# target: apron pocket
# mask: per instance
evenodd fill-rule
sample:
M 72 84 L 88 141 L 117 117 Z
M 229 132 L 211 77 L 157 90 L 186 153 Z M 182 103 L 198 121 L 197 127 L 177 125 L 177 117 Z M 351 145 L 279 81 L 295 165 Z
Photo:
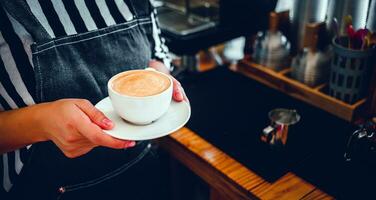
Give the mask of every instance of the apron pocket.
M 33 61 L 36 81 L 37 103 L 57 100 L 63 98 L 81 98 L 88 99 L 94 104 L 108 95 L 107 88 L 107 81 L 114 75 L 123 71 L 135 69 L 141 69 L 146 67 L 151 58 L 151 45 L 148 38 L 152 27 L 150 18 L 143 18 L 128 22 L 89 32 L 64 37 L 51 40 L 42 44 L 32 44 Z

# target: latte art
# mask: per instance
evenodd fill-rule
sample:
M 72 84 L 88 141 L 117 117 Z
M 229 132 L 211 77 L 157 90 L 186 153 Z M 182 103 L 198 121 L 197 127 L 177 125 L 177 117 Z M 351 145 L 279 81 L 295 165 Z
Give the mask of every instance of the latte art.
M 122 94 L 129 96 L 142 97 L 155 95 L 160 93 L 164 91 L 169 87 L 171 83 L 169 78 L 156 72 L 143 70 L 144 71 L 136 71 L 124 74 L 118 77 L 113 81 L 112 86 L 115 91 Z

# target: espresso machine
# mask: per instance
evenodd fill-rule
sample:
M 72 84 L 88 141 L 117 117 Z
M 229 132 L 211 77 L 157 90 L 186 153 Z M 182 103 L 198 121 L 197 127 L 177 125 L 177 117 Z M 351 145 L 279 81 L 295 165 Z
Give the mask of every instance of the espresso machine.
M 199 72 L 200 61 L 212 60 L 208 63 L 215 63 L 215 65 L 222 65 L 221 55 L 212 47 L 245 35 L 249 35 L 266 26 L 268 13 L 275 7 L 275 0 L 256 0 L 252 1 L 240 0 L 155 0 L 151 3 L 156 7 L 158 12 L 157 16 L 163 35 L 166 40 L 166 44 L 169 48 L 177 62 L 173 63 L 177 70 L 182 71 Z
M 156 1 L 155 5 L 159 5 L 158 10 L 158 18 L 162 29 L 179 36 L 184 36 L 190 34 L 196 33 L 213 27 L 217 25 L 219 18 L 219 4 L 218 0 L 207 0 L 203 1 L 199 0 L 162 0 L 160 1 Z

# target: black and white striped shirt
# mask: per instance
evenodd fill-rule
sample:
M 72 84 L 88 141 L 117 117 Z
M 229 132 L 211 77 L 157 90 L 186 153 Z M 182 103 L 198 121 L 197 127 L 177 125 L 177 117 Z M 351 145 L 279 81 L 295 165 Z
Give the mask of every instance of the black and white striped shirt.
M 31 11 L 52 38 L 56 38 L 99 29 L 110 26 L 126 22 L 132 20 L 134 16 L 132 9 L 127 0 L 25 0 Z M 8 11 L 2 6 L 0 1 L 0 102 L 0 111 L 16 109 L 35 104 L 34 95 L 35 82 L 30 45 L 34 42 L 32 37 L 20 23 L 8 13 Z M 10 152 L 0 155 L 0 198 L 2 193 L 9 191 L 16 181 L 17 176 L 20 172 L 27 156 L 27 148 Z M 156 20 L 156 13 L 155 10 L 151 14 L 153 26 L 154 52 L 154 58 L 158 59 L 163 61 L 167 67 L 170 67 L 170 60 L 167 47 L 164 45 L 165 41 L 160 36 L 161 31 Z

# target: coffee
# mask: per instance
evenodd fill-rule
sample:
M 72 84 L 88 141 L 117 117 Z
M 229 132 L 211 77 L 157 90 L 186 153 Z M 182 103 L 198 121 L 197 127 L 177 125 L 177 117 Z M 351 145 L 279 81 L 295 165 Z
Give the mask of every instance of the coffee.
M 145 70 L 132 70 L 120 73 L 111 78 L 108 83 L 108 90 L 112 105 L 118 115 L 125 120 L 134 124 L 141 125 L 149 124 L 158 119 L 167 112 L 170 106 L 172 98 L 173 88 L 172 81 L 170 77 L 164 74 L 150 69 Z
M 112 88 L 117 92 L 129 96 L 142 97 L 155 95 L 160 93 L 164 91 L 169 88 L 171 83 L 169 78 L 157 72 L 151 71 L 141 70 L 143 71 L 133 71 L 127 72 L 116 78 L 112 83 Z

